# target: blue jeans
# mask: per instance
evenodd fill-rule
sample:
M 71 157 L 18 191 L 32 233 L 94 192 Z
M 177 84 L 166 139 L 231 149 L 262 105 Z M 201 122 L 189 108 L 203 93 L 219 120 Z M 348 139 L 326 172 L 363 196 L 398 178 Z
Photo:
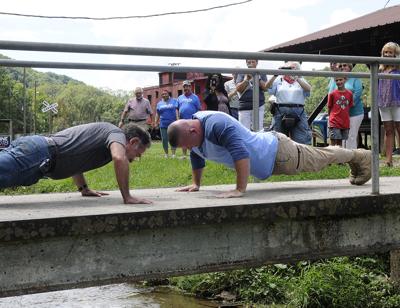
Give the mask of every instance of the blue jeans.
M 28 136 L 19 138 L 12 142 L 10 146 L 2 151 L 0 151 L 0 188 L 3 188 L 17 186 L 28 186 L 36 183 L 43 177 L 43 173 L 39 168 L 43 161 L 50 159 L 49 146 L 46 139 L 41 136 Z
M 167 128 L 160 128 L 160 132 L 162 141 L 163 148 L 165 153 L 168 153 L 168 145 L 169 147 L 168 139 Z M 171 147 L 172 150 L 174 150 L 177 148 L 173 148 Z
M 311 144 L 312 134 L 311 130 L 308 124 L 307 115 L 304 108 L 298 107 L 278 107 L 273 117 L 273 130 L 281 133 L 288 134 L 292 140 L 298 143 L 305 144 Z M 298 116 L 299 120 L 295 127 L 290 130 L 290 132 L 286 131 L 282 124 L 282 119 L 285 115 L 289 115 Z

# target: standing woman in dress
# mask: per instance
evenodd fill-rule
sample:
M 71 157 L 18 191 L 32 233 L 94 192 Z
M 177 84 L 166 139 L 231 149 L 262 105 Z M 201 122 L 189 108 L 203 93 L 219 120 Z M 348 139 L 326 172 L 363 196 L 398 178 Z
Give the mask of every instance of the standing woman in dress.
M 391 167 L 393 166 L 392 156 L 394 135 L 395 135 L 395 129 L 400 136 L 400 80 L 392 79 L 379 79 L 378 90 L 378 105 L 381 117 L 383 122 L 386 140 L 386 166 Z M 381 51 L 381 57 L 400 57 L 400 48 L 398 44 L 393 42 L 388 42 L 383 47 Z M 400 74 L 399 65 L 389 65 L 381 64 L 379 67 L 379 72 L 389 74 Z

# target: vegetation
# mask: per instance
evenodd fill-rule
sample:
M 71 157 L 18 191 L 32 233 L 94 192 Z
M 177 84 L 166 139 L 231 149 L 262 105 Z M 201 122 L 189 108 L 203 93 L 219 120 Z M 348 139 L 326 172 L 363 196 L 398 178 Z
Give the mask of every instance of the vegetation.
M 314 262 L 300 262 L 294 265 L 278 264 L 247 270 L 239 270 L 223 273 L 202 274 L 184 277 L 171 278 L 169 283 L 180 289 L 195 295 L 205 297 L 221 296 L 222 291 L 228 292 L 237 302 L 254 303 L 262 305 L 281 305 L 287 307 L 344 307 L 348 308 L 355 307 L 365 308 L 370 307 L 400 307 L 400 290 L 388 280 L 388 255 L 377 255 L 352 258 L 346 257 L 336 258 Z
M 129 92 L 117 91 L 113 92 L 99 89 L 84 84 L 67 76 L 50 73 L 43 73 L 30 69 L 26 69 L 25 88 L 23 83 L 24 77 L 23 68 L 6 68 L 0 67 L 0 119 L 13 119 L 13 130 L 14 134 L 19 134 L 23 133 L 24 121 L 24 113 L 23 109 L 26 108 L 26 132 L 31 134 L 36 127 L 36 133 L 47 133 L 50 131 L 57 131 L 67 127 L 79 124 L 96 121 L 106 121 L 114 123 L 118 121 L 120 113 L 129 95 Z M 58 114 L 44 113 L 41 111 L 44 101 L 51 103 L 58 103 Z M 0 134 L 8 132 L 8 128 L 3 125 L 0 128 Z

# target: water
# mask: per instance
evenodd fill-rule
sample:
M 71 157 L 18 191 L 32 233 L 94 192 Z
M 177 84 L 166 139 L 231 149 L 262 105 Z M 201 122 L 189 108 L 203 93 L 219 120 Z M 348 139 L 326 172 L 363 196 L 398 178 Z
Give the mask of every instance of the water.
M 168 288 L 141 288 L 136 285 L 124 283 L 126 284 L 117 284 L 98 287 L 85 288 L 34 294 L 12 297 L 0 298 L 0 308 L 14 308 L 23 307 L 46 308 L 94 308 L 92 307 L 107 308 L 111 307 L 120 308 L 128 307 L 131 308 L 193 308 L 218 307 L 218 305 L 210 301 L 200 300 L 174 292 Z

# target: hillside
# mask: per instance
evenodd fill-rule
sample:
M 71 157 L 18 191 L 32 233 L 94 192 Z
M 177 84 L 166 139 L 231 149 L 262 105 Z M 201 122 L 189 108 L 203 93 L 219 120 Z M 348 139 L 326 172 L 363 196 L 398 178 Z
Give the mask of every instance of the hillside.
M 24 68 L 6 67 L 0 67 L 0 119 L 13 119 L 13 134 L 20 134 L 24 132 L 25 125 L 27 133 L 46 133 L 59 130 L 74 125 L 96 121 L 107 121 L 117 123 L 121 111 L 129 93 L 107 91 L 93 87 L 71 77 L 50 72 L 40 72 L 30 68 L 26 68 L 26 88 L 24 92 L 23 77 Z M 43 100 L 52 103 L 58 102 L 58 115 L 41 112 Z M 8 131 L 8 127 L 0 123 L 0 134 Z M 9 59 L 9 58 L 0 54 L 0 58 Z M 24 125 L 24 105 L 26 113 Z M 36 102 L 35 99 L 35 83 L 36 85 Z

